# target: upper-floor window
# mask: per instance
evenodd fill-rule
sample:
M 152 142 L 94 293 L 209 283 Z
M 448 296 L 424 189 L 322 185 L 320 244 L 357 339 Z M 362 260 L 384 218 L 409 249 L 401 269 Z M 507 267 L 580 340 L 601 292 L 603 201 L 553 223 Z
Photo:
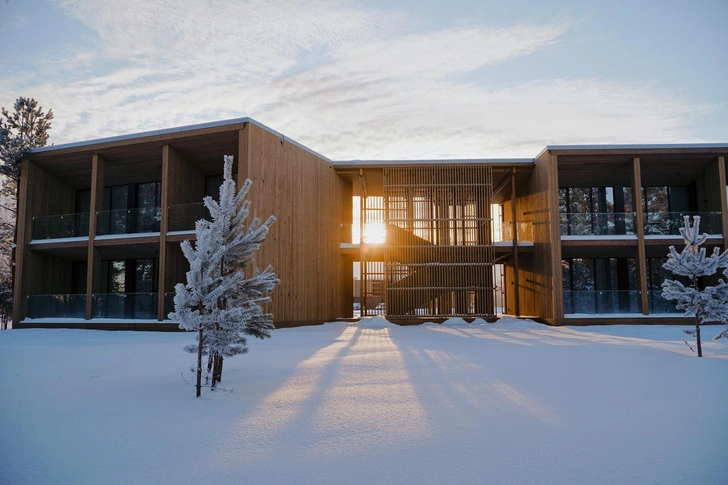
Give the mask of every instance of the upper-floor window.
M 665 213 L 689 211 L 695 211 L 696 207 L 694 191 L 692 186 L 646 186 L 641 189 L 642 204 L 644 213 Z
M 559 193 L 559 209 L 561 216 L 560 226 L 562 235 L 597 235 L 634 234 L 634 219 L 631 187 L 613 186 L 611 187 L 580 187 L 560 188 Z

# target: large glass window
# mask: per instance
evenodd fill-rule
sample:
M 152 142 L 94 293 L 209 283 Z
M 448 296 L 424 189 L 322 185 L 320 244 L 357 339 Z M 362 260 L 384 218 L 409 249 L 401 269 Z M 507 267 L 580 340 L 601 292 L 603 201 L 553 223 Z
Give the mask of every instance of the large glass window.
M 632 199 L 629 187 L 615 186 L 613 187 L 578 187 L 560 188 L 559 193 L 559 208 L 561 215 L 561 235 L 599 235 L 622 234 L 634 234 L 634 216 L 632 212 Z
M 679 234 L 679 229 L 683 223 L 683 214 L 696 212 L 697 207 L 693 187 L 689 186 L 646 186 L 641 188 L 642 203 L 645 220 L 645 233 L 649 235 Z M 702 222 L 704 227 L 715 232 L 714 226 L 719 225 L 719 213 L 704 213 Z
M 637 279 L 635 275 L 636 262 L 635 258 L 571 258 L 562 260 L 562 278 L 564 294 L 564 310 L 566 314 L 582 313 L 586 314 L 605 313 L 639 313 L 639 292 L 636 288 L 637 284 Z

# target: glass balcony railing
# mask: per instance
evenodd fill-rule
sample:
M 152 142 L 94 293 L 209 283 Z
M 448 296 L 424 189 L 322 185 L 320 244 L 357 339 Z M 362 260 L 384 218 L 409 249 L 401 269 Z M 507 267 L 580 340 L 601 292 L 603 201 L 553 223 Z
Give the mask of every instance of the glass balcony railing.
M 166 292 L 164 295 L 164 318 L 168 320 L 168 315 L 175 310 L 174 302 L 175 292 Z
M 679 229 L 684 226 L 684 216 L 700 216 L 700 229 L 701 233 L 706 233 L 710 235 L 718 235 L 722 234 L 722 219 L 721 212 L 646 212 L 644 215 L 645 231 L 645 235 L 680 235 Z
M 628 212 L 626 213 L 560 213 L 560 227 L 561 235 L 586 236 L 625 235 L 635 235 L 635 213 Z
M 127 209 L 97 212 L 97 235 L 127 234 L 160 232 L 161 212 L 161 208 L 137 208 L 135 209 Z
M 204 203 L 197 203 L 185 204 L 170 206 L 168 213 L 169 220 L 168 225 L 168 231 L 195 231 L 196 220 L 205 219 L 210 220 L 210 216 L 209 211 L 205 208 Z
M 673 300 L 667 300 L 662 297 L 662 290 L 648 290 L 649 313 L 652 314 L 671 313 L 682 314 L 685 312 L 676 309 L 676 302 Z
M 157 293 L 115 293 L 111 294 L 93 294 L 93 318 L 145 319 L 157 319 L 157 307 L 158 297 Z
M 31 295 L 27 297 L 28 303 L 28 318 L 85 318 L 86 298 L 86 294 L 60 294 L 56 295 Z
M 49 216 L 33 217 L 32 224 L 32 240 L 38 240 L 77 237 L 87 237 L 89 233 L 89 213 L 78 213 L 76 214 L 69 214 Z
M 637 313 L 641 313 L 640 302 L 640 291 L 636 290 L 621 290 L 619 291 L 599 290 L 593 291 L 564 291 L 564 314 L 604 314 Z

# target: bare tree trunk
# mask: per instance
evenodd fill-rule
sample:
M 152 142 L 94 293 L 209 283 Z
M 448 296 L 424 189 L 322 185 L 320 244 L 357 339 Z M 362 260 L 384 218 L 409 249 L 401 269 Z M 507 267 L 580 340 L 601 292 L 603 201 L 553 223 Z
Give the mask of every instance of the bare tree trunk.
M 212 353 L 211 352 L 208 356 L 207 371 L 205 377 L 205 384 L 208 385 L 209 383 L 209 379 L 210 377 L 213 364 L 213 360 L 214 358 Z M 214 381 L 213 384 L 214 386 Z
M 204 333 L 203 329 L 199 329 L 198 338 L 197 368 L 196 377 L 196 397 L 200 397 L 201 393 L 202 364 L 202 359 L 203 343 Z
M 216 355 L 213 373 L 213 386 L 217 383 L 221 382 L 221 378 L 223 365 L 223 355 Z
M 702 357 L 701 337 L 700 332 L 700 320 L 698 316 L 695 317 L 696 333 L 696 338 L 698 357 Z

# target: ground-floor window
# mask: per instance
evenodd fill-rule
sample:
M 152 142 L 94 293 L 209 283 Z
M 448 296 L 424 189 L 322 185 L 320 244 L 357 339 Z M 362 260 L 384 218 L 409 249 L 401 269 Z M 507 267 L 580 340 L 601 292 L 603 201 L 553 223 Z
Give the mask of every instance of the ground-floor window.
M 562 280 L 564 295 L 564 310 L 565 314 L 582 313 L 592 314 L 605 313 L 636 313 L 640 311 L 639 304 L 640 300 L 639 296 L 637 276 L 637 266 L 635 258 L 568 258 L 562 260 Z

